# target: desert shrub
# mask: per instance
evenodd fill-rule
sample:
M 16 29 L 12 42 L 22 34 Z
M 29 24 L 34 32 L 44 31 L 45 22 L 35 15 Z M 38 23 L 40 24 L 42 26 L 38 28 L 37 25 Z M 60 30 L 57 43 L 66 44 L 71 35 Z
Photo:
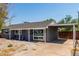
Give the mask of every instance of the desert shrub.
M 33 48 L 31 49 L 34 51 L 37 49 Z
M 27 51 L 29 49 L 23 49 L 23 51 Z
M 14 45 L 10 44 L 9 43 L 8 47 L 12 47 Z

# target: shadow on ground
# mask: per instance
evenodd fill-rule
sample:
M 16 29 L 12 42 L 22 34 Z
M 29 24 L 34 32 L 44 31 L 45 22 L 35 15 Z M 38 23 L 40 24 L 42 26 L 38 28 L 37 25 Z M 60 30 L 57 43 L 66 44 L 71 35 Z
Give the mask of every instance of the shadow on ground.
M 55 40 L 50 41 L 52 42 L 48 42 L 51 43 L 62 44 L 66 42 L 68 40 L 64 39 L 57 39 Z
M 67 40 L 68 39 L 59 38 L 57 39 L 55 39 L 51 41 L 50 41 L 46 43 L 51 43 L 62 44 L 66 42 Z M 29 42 L 39 43 L 37 42 L 43 42 L 45 41 L 36 40 L 34 40 Z M 21 41 L 25 41 L 27 40 L 18 40 Z M 13 40 L 14 40 L 14 39 L 13 38 Z M 27 41 L 27 42 L 28 42 L 29 41 Z
M 51 43 L 62 44 L 66 42 L 68 40 L 66 39 L 57 39 L 53 40 L 49 42 L 46 43 Z M 30 41 L 36 43 L 40 42 L 44 42 L 45 41 L 33 40 L 34 41 Z

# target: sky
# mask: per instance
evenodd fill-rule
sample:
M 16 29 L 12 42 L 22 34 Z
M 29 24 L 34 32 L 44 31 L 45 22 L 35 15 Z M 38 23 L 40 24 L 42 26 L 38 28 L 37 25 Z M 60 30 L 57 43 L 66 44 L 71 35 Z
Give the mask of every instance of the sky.
M 11 19 L 11 23 L 14 24 L 16 24 L 26 22 L 36 22 L 45 20 L 51 18 L 55 19 L 56 21 L 57 22 L 64 18 L 65 18 L 66 15 L 70 15 L 74 18 L 78 18 L 78 16 L 79 4 L 75 3 L 74 5 L 74 3 L 70 4 L 66 3 L 60 4 L 62 3 L 17 3 L 15 4 L 9 4 L 8 11 L 9 12 L 8 15 L 10 17 L 15 16 Z

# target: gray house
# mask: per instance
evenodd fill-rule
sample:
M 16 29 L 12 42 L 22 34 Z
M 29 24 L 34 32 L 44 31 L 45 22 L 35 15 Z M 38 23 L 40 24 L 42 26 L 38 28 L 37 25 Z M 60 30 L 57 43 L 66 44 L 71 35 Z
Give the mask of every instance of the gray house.
M 73 39 L 75 39 L 76 35 L 75 33 L 76 29 L 75 31 L 76 24 L 57 24 L 52 21 L 47 20 L 49 21 L 35 22 L 27 22 L 19 24 L 12 25 L 7 27 L 3 29 L 3 33 L 6 38 L 20 40 L 32 41 L 35 40 L 46 41 L 44 42 L 48 41 L 52 41 L 58 39 L 58 28 L 61 27 L 72 27 L 73 33 Z

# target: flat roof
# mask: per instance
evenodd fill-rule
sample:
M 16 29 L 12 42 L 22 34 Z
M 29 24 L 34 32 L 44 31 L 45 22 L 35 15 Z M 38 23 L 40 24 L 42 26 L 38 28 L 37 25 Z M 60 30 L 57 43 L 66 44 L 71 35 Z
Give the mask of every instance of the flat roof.
M 73 23 L 73 24 L 53 24 L 55 25 L 50 24 L 49 26 L 61 27 L 72 27 L 74 25 L 77 27 L 79 25 L 77 23 Z

